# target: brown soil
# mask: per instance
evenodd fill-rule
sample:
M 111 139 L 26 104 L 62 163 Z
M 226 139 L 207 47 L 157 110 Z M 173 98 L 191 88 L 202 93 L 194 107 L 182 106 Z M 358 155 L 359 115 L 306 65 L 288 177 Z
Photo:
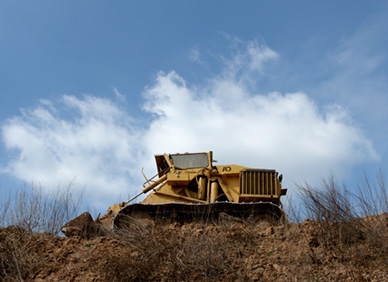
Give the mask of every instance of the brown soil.
M 147 225 L 140 222 L 128 231 L 108 236 L 86 239 L 79 237 L 66 238 L 44 234 L 34 234 L 15 227 L 10 227 L 0 230 L 0 281 L 187 281 L 388 281 L 388 214 L 362 219 L 362 226 L 352 223 L 361 233 L 354 232 L 339 225 L 332 224 L 326 225 L 308 220 L 298 224 L 290 223 L 278 226 L 272 226 L 266 222 L 249 223 L 230 220 L 216 223 L 164 224 Z

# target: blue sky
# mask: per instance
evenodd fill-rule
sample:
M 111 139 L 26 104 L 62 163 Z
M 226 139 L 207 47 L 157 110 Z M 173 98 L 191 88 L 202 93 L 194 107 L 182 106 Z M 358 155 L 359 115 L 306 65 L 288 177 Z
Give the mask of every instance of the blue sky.
M 204 151 L 212 150 L 220 164 L 232 163 L 254 167 L 275 168 L 284 174 L 285 183 L 292 192 L 296 184 L 305 181 L 317 186 L 321 178 L 332 172 L 347 185 L 356 185 L 364 170 L 373 177 L 380 168 L 386 174 L 388 166 L 387 124 L 388 120 L 388 1 L 114 1 L 1 1 L 0 6 L 0 186 L 2 194 L 32 182 L 41 184 L 47 192 L 73 180 L 75 189 L 84 189 L 90 206 L 103 211 L 106 207 L 140 191 L 143 182 L 141 168 L 151 177 L 155 172 L 154 154 L 169 152 Z

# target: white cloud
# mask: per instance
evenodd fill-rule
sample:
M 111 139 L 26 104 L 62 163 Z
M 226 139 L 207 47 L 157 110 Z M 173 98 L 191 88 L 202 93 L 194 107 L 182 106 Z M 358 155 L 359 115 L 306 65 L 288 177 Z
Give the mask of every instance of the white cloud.
M 259 75 L 264 77 L 265 73 L 265 66 L 268 62 L 276 60 L 279 58 L 279 54 L 264 44 L 261 44 L 256 40 L 245 42 L 237 38 L 228 38 L 234 43 L 234 48 L 237 49 L 231 57 L 226 58 L 222 58 L 225 65 L 223 72 L 220 77 L 228 81 L 239 82 L 247 87 L 254 84 Z
M 250 62 L 249 66 L 251 70 L 256 70 L 260 72 L 263 72 L 263 67 L 266 62 L 275 59 L 276 59 L 280 56 L 277 53 L 266 46 L 260 45 L 256 42 L 250 42 L 247 49 L 248 51 Z
M 200 64 L 204 64 L 205 63 L 201 60 L 201 56 L 200 51 L 198 47 L 199 46 L 196 46 L 192 48 L 189 53 L 189 57 L 191 60 Z
M 145 138 L 146 146 L 158 152 L 214 151 L 216 158 L 222 159 L 223 163 L 233 162 L 238 164 L 256 167 L 275 168 L 282 171 L 290 178 L 294 179 L 315 181 L 332 170 L 341 175 L 358 163 L 375 160 L 379 158 L 371 143 L 357 127 L 353 125 L 347 112 L 338 105 L 333 105 L 321 112 L 317 105 L 303 93 L 289 93 L 283 95 L 275 92 L 263 95 L 249 93 L 236 82 L 217 79 L 204 90 L 208 95 L 203 97 L 196 89 L 187 88 L 185 81 L 175 73 L 171 72 L 167 74 L 161 73 L 157 76 L 156 84 L 144 93 L 147 99 L 146 110 L 156 115 Z
M 126 99 L 125 95 L 121 94 L 117 88 L 115 87 L 114 86 L 113 90 L 116 96 L 116 98 L 122 102 L 125 102 L 126 100 Z
M 144 90 L 144 113 L 152 116 L 150 123 L 140 126 L 130 114 L 109 100 L 90 96 L 79 98 L 72 96 L 64 96 L 59 103 L 44 101 L 37 107 L 31 110 L 24 110 L 21 116 L 7 120 L 1 127 L 5 148 L 16 151 L 6 168 L 8 172 L 25 181 L 41 181 L 46 186 L 56 187 L 59 182 L 65 183 L 75 177 L 78 183 L 86 186 L 88 199 L 99 208 L 106 207 L 121 196 L 121 200 L 141 189 L 140 169 L 144 166 L 148 175 L 155 172 L 152 155 L 166 152 L 213 151 L 220 164 L 232 163 L 254 167 L 274 168 L 283 173 L 288 184 L 293 180 L 316 181 L 333 169 L 339 177 L 355 165 L 379 159 L 371 143 L 340 105 L 332 105 L 324 108 L 320 107 L 304 93 L 280 93 L 276 92 L 260 94 L 252 91 L 248 84 L 264 71 L 264 65 L 279 56 L 275 52 L 254 42 L 246 44 L 246 48 L 228 60 L 225 71 L 218 76 L 208 79 L 206 84 L 189 86 L 176 72 L 158 73 L 154 83 Z
M 10 161 L 6 170 L 18 178 L 28 182 L 32 181 L 39 182 L 48 189 L 56 188 L 58 184 L 68 185 L 73 178 L 80 187 L 86 186 L 86 196 L 94 201 L 97 206 L 104 200 L 117 201 L 120 196 L 123 201 L 132 192 L 129 180 L 138 177 L 133 175 L 140 153 L 137 145 L 140 131 L 134 128 L 131 118 L 114 104 L 108 100 L 85 95 L 82 99 L 72 96 L 63 96 L 60 106 L 65 106 L 66 110 L 60 113 L 66 116 L 59 116 L 59 105 L 54 111 L 52 103 L 49 108 L 45 101 L 33 110 L 24 110 L 21 116 L 10 119 L 2 125 L 2 134 L 4 143 L 7 149 L 17 151 L 18 155 Z

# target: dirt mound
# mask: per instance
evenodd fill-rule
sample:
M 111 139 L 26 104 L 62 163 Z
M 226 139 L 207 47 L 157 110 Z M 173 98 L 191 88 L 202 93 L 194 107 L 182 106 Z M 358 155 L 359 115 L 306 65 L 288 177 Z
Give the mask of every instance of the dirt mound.
M 388 214 L 382 214 L 355 222 L 327 225 L 307 220 L 298 224 L 289 223 L 281 226 L 272 226 L 265 222 L 250 224 L 246 222 L 226 221 L 208 224 L 199 223 L 162 225 L 157 223 L 152 226 L 140 222 L 127 231 L 87 240 L 80 237 L 66 238 L 44 234 L 29 233 L 17 227 L 10 227 L 0 230 L 0 281 L 308 281 L 388 281 Z

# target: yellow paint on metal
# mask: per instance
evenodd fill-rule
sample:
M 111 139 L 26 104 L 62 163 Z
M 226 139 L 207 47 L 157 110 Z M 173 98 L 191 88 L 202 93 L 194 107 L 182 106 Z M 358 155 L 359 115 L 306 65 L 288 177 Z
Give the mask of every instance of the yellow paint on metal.
M 211 184 L 211 188 L 210 201 L 211 203 L 216 201 L 218 194 L 218 183 L 216 182 L 212 182 Z
M 158 174 L 160 178 L 153 182 L 142 190 L 143 193 L 152 192 L 140 203 L 154 204 L 158 204 L 174 202 L 189 203 L 202 203 L 220 201 L 226 201 L 239 203 L 246 202 L 260 202 L 258 201 L 270 202 L 280 205 L 280 196 L 285 194 L 285 189 L 282 190 L 281 184 L 278 178 L 278 174 L 275 170 L 255 169 L 238 165 L 221 165 L 213 166 L 212 151 L 203 153 L 190 153 L 170 155 L 167 154 L 155 156 L 158 170 Z M 117 213 L 122 207 L 119 205 L 114 205 L 109 210 L 113 213 Z M 204 162 L 207 158 L 207 165 L 198 168 L 195 164 L 197 162 Z M 185 163 L 185 156 L 190 160 Z

